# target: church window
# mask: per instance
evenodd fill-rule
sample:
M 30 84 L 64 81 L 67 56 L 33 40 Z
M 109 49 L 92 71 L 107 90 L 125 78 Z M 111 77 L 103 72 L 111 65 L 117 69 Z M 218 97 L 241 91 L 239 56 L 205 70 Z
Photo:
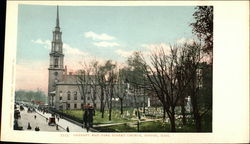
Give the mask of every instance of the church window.
M 69 90 L 67 93 L 68 100 L 70 100 L 70 98 L 71 94 Z
M 54 60 L 54 67 L 58 67 L 58 59 L 57 56 Z
M 67 105 L 67 109 L 70 109 L 70 104 L 68 103 Z
M 77 108 L 77 104 L 75 102 L 74 107 L 75 108 Z
M 60 107 L 59 105 L 59 109 L 62 110 L 63 108 L 62 104 Z
M 62 97 L 59 97 L 59 100 L 62 100 Z
M 74 100 L 77 100 L 77 92 L 75 92 L 74 95 Z
M 55 51 L 58 51 L 58 45 L 55 45 Z

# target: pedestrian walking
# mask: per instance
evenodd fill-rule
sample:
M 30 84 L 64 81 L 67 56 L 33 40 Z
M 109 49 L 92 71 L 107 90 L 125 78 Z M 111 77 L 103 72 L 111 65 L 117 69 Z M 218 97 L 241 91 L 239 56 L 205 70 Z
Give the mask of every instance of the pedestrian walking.
M 86 127 L 87 129 L 88 123 L 88 109 L 86 108 L 84 112 L 83 119 L 85 129 Z
M 27 129 L 30 129 L 28 130 L 32 129 L 32 128 L 29 122 L 28 121 L 28 125 Z
M 34 119 L 36 119 L 36 115 L 34 115 Z
M 56 128 L 56 130 L 59 130 L 58 125 L 57 123 Z
M 57 117 L 58 123 L 59 121 L 59 117 Z
M 66 128 L 67 132 L 69 132 L 69 127 Z
M 35 129 L 35 131 L 40 131 L 40 128 L 37 126 Z

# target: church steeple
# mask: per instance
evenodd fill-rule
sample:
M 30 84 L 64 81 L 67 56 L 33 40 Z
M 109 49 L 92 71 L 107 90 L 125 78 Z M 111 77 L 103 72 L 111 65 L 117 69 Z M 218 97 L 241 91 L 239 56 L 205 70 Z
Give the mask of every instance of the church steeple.
M 59 7 L 57 5 L 57 13 L 56 24 L 56 28 L 60 28 L 59 25 Z
M 64 67 L 64 60 L 63 47 L 62 36 L 62 32 L 60 31 L 59 20 L 59 8 L 57 5 L 56 14 L 56 26 L 54 31 L 53 32 L 53 37 L 51 43 L 51 51 L 49 55 L 50 60 L 49 69 L 48 67 L 49 73 L 48 79 L 49 77 L 48 86 L 48 99 L 49 105 L 53 107 L 57 104 L 55 102 L 56 96 L 55 98 L 56 85 L 58 82 L 62 82 L 63 81 Z
M 56 26 L 54 31 L 53 32 L 53 38 L 51 47 L 50 60 L 50 68 L 63 69 L 64 69 L 63 60 L 64 55 L 63 54 L 63 49 L 62 36 L 62 32 L 60 31 L 59 22 L 59 7 L 57 6 L 56 22 Z

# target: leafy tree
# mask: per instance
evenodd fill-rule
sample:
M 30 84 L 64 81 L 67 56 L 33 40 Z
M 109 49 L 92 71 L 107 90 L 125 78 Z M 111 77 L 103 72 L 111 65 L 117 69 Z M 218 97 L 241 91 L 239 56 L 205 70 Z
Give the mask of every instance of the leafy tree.
M 198 6 L 195 8 L 196 10 L 193 15 L 195 20 L 196 21 L 190 24 L 191 25 L 193 29 L 193 33 L 197 35 L 197 37 L 203 41 L 204 43 L 203 48 L 204 52 L 205 52 L 211 56 L 212 59 L 213 43 L 213 6 Z
M 21 90 L 15 91 L 15 98 L 17 101 L 21 101 L 30 102 L 34 100 L 35 101 L 41 101 L 46 102 L 46 95 L 42 91 L 38 89 L 37 91 L 31 91 Z
M 139 109 L 139 105 L 137 104 L 138 98 L 138 97 L 147 86 L 145 80 L 146 82 L 146 72 L 143 66 L 145 62 L 144 61 L 142 57 L 140 52 L 134 52 L 132 56 L 129 57 L 127 61 L 128 67 L 126 77 L 126 81 L 130 84 L 130 88 L 133 89 L 133 94 L 134 104 L 137 110 L 137 115 L 140 120 Z M 143 105 L 144 113 L 145 111 L 145 95 L 143 95 L 144 104 Z
M 197 131 L 201 131 L 202 127 L 201 125 L 203 116 L 207 114 L 207 112 L 211 111 L 212 109 L 212 79 L 213 51 L 213 6 L 197 6 L 195 11 L 193 15 L 195 20 L 195 22 L 190 24 L 192 25 L 193 31 L 201 41 L 202 52 L 206 53 L 209 57 L 209 61 L 207 60 L 206 62 L 202 63 L 189 59 L 192 64 L 191 68 L 199 67 L 202 73 L 201 77 L 199 79 L 200 82 L 198 83 L 194 81 L 194 79 L 191 83 L 191 99 L 193 108 L 193 112 L 196 124 Z M 198 76 L 193 73 L 193 77 L 198 80 Z M 202 87 L 197 87 L 201 84 L 198 84 L 202 82 Z
M 125 96 L 126 98 L 127 91 L 127 87 L 126 74 L 128 71 L 126 67 L 125 67 L 121 69 L 119 69 L 117 81 L 117 86 L 115 90 L 115 93 L 118 98 L 119 98 L 120 104 L 120 114 L 123 115 L 123 103 Z

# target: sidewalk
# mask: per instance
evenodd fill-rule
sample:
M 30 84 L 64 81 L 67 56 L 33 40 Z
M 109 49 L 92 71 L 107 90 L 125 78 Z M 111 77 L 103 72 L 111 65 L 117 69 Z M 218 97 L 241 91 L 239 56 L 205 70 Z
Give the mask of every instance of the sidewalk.
M 77 125 L 62 118 L 59 118 L 59 122 L 57 118 L 56 117 L 56 124 L 58 124 L 58 125 L 66 130 L 67 126 L 69 128 L 69 132 L 86 132 L 88 131 L 84 128 L 81 128 L 83 127 Z M 40 114 L 49 119 L 50 116 L 51 118 L 52 114 L 48 113 L 44 113 L 38 110 L 35 111 Z

